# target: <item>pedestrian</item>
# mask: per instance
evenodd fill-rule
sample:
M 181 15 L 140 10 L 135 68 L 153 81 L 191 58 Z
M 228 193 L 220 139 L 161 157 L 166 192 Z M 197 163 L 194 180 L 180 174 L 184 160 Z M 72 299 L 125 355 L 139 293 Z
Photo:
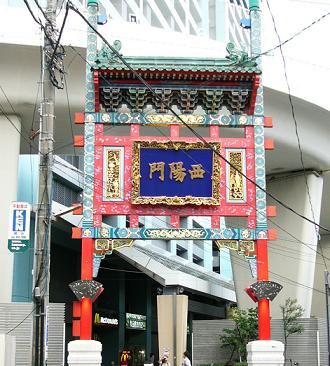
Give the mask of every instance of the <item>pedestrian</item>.
M 186 350 L 183 354 L 183 361 L 182 366 L 191 366 L 191 362 L 189 358 L 189 352 L 187 351 Z
M 168 360 L 168 358 L 165 354 L 165 357 L 164 355 L 160 361 L 160 366 L 170 366 L 170 364 Z

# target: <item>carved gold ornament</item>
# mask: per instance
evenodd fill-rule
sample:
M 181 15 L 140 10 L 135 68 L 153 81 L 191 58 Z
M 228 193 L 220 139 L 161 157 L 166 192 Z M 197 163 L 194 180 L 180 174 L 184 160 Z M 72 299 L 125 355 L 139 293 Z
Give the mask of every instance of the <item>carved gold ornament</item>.
M 140 172 L 140 148 L 150 148 L 168 150 L 172 149 L 177 150 L 210 149 L 201 142 L 188 143 L 181 141 L 169 141 L 165 142 L 151 141 L 134 141 L 133 146 L 132 171 L 132 204 L 156 204 L 179 205 L 193 204 L 198 205 L 220 205 L 220 168 L 221 164 L 220 157 L 217 153 L 220 154 L 220 143 L 210 143 L 213 149 L 212 174 L 212 197 L 198 197 L 188 196 L 180 197 L 176 196 L 172 197 L 162 196 L 140 196 L 141 173 Z M 181 162 L 172 162 L 170 169 L 170 179 L 182 182 L 187 173 L 190 179 L 202 178 L 205 172 L 201 164 L 191 165 L 192 169 L 187 172 L 183 167 Z M 163 176 L 163 171 L 160 162 L 155 162 L 156 165 L 149 164 L 149 178 L 156 172 L 160 172 L 159 179 L 162 180 Z
M 120 163 L 121 151 L 117 149 L 106 149 L 105 152 L 105 175 L 104 182 L 105 186 L 104 193 L 104 200 L 109 201 L 113 199 L 118 199 L 122 198 L 121 189 L 121 185 L 120 183 L 122 178 L 121 175 L 121 168 Z
M 229 167 L 229 188 L 228 186 L 229 193 L 228 197 L 230 201 L 244 201 L 245 199 L 244 176 L 239 172 L 243 172 L 243 166 L 244 162 L 243 161 L 244 155 L 242 151 L 235 151 L 231 150 L 233 151 L 228 151 L 228 159 L 231 165 Z
M 240 255 L 242 255 L 247 258 L 255 258 L 256 256 L 255 242 L 252 240 L 215 240 L 215 244 L 216 244 L 219 250 L 223 248 L 227 248 L 227 249 L 235 251 Z
M 182 124 L 182 120 L 183 121 L 188 124 L 195 125 L 203 125 L 204 123 L 204 119 L 205 119 L 203 115 L 180 115 L 180 120 L 175 116 L 174 115 L 166 114 L 149 114 L 145 115 L 146 120 L 148 121 L 152 124 L 160 126 L 172 124 L 176 123 L 181 124 Z

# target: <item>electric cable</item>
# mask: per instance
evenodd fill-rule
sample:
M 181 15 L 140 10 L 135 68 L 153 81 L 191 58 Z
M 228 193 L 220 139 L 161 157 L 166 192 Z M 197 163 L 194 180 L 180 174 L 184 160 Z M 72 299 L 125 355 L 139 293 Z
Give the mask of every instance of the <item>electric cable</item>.
M 67 104 L 68 114 L 68 121 L 71 133 L 72 140 L 74 152 L 74 156 L 77 161 L 79 160 L 79 158 L 77 154 L 75 145 L 74 144 L 74 138 L 73 123 L 72 118 L 70 101 L 69 97 L 68 86 L 66 76 L 64 73 L 64 83 L 66 95 Z M 78 173 L 78 180 L 80 177 L 80 175 Z M 81 182 L 79 180 L 79 187 L 81 184 Z
M 173 111 L 172 110 L 172 112 L 173 112 Z M 195 135 L 196 135 L 196 134 L 195 133 Z M 306 219 L 306 218 L 305 217 L 305 219 Z
M 305 246 L 312 251 L 313 251 L 322 256 L 323 255 L 324 259 L 330 260 L 330 258 L 324 256 L 323 254 L 317 251 L 317 249 L 314 249 L 311 244 L 306 243 L 296 237 L 288 231 L 278 224 L 271 219 L 267 218 L 272 223 L 281 230 L 286 233 L 291 237 L 294 238 L 296 243 L 301 244 Z M 102 184 L 106 182 L 102 179 L 95 178 L 93 175 L 87 175 L 89 176 L 89 178 Z M 155 218 L 166 225 L 170 225 L 170 227 L 173 227 L 170 223 L 166 221 L 161 219 L 157 216 L 152 216 Z M 63 166 L 69 169 L 74 170 L 61 163 L 62 162 L 55 161 L 55 164 L 58 164 Z M 230 228 L 231 227 L 226 224 L 225 226 L 226 228 Z M 256 210 L 256 211 L 263 214 L 262 212 L 257 209 Z M 253 207 L 251 204 L 247 203 L 249 206 Z M 189 156 L 194 160 L 189 154 L 187 151 L 188 156 Z M 286 241 L 286 240 L 282 238 L 281 240 Z M 66 173 L 63 170 L 62 173 Z M 61 169 L 57 168 L 58 169 L 61 171 Z M 225 187 L 228 189 L 228 186 Z M 174 211 L 176 211 L 175 208 Z
M 14 331 L 16 329 L 28 319 L 36 309 L 36 307 L 34 307 L 18 324 L 5 333 L 7 335 Z
M 123 57 L 106 39 L 102 34 L 98 32 L 96 28 L 92 25 L 78 9 L 73 6 L 71 2 L 67 2 L 69 3 L 69 8 L 79 15 L 85 22 L 102 40 L 110 49 L 120 60 L 133 74 L 153 95 L 156 99 L 166 106 L 166 108 L 170 110 L 177 119 L 183 124 L 201 141 L 216 154 L 230 166 L 243 176 L 247 180 L 253 184 L 259 189 L 270 197 L 279 204 L 296 215 L 305 220 L 330 233 L 330 229 L 318 224 L 314 221 L 301 214 L 282 201 L 255 182 L 254 180 L 248 177 L 243 173 L 238 170 L 231 162 L 219 153 L 215 151 L 212 145 L 193 128 L 182 119 L 179 114 L 175 112 L 171 106 L 162 99 L 154 90 L 141 76 L 138 72 L 133 69 L 130 65 Z
M 301 287 L 314 290 L 317 292 L 323 293 L 322 291 L 316 288 L 308 286 L 297 281 L 291 279 L 276 272 L 270 271 L 268 272 L 281 280 L 283 282 L 292 285 L 297 285 Z M 246 263 L 246 260 L 242 258 L 238 257 L 231 257 L 235 259 L 233 260 L 236 261 L 236 263 L 238 259 L 241 263 Z M 224 258 L 222 259 L 227 260 L 229 260 L 230 259 Z M 294 257 L 288 256 L 293 259 L 296 257 Z M 282 255 L 287 257 L 289 257 L 286 255 Z M 277 254 L 281 254 L 279 253 L 274 253 Z M 163 222 L 165 221 L 161 220 L 159 221 L 163 221 Z M 170 223 L 166 223 L 167 225 Z M 154 216 L 157 218 L 159 217 Z
M 323 20 L 330 15 L 329 11 L 313 21 L 308 25 L 304 27 L 299 31 L 295 33 L 284 41 L 274 47 L 262 52 L 257 55 L 253 56 L 249 61 L 249 62 L 255 60 L 256 60 L 262 56 L 269 54 L 281 47 L 282 47 L 303 33 L 315 25 Z M 245 63 L 244 61 L 240 64 L 244 65 L 247 61 Z
M 283 64 L 284 75 L 288 91 L 288 97 L 290 105 L 292 117 L 293 121 L 294 121 L 295 131 L 299 153 L 300 162 L 303 170 L 305 184 L 309 203 L 313 220 L 315 223 L 315 214 L 314 210 L 309 186 L 306 171 L 300 137 L 298 127 L 298 123 L 292 98 L 290 85 L 288 77 L 286 60 L 284 54 L 282 44 L 279 48 Z M 272 21 L 275 32 L 279 42 L 281 45 L 281 38 L 278 31 L 275 19 L 268 0 L 266 0 L 267 7 L 269 11 Z M 317 226 L 313 226 L 315 227 L 316 237 L 318 241 L 319 234 Z M 327 265 L 324 259 L 324 265 L 327 271 L 328 270 Z M 320 246 L 320 250 L 323 251 L 321 244 Z
M 31 143 L 30 139 L 25 136 L 16 126 L 14 122 L 10 119 L 3 106 L 0 101 L 0 109 L 1 115 L 5 116 L 5 117 L 9 122 L 12 126 L 23 139 L 24 140 L 29 144 L 27 145 L 31 145 Z M 38 151 L 37 148 L 35 148 L 34 146 L 32 147 Z
M 64 72 L 63 68 L 64 48 L 63 46 L 60 46 L 62 52 L 55 53 L 54 50 L 55 44 L 57 43 L 56 36 L 57 31 L 52 24 L 46 14 L 41 7 L 37 0 L 34 0 L 38 7 L 41 11 L 46 21 L 46 25 L 43 25 L 40 18 L 37 19 L 30 6 L 27 0 L 23 0 L 34 21 L 38 24 L 43 32 L 44 36 L 46 37 L 53 52 L 45 51 L 45 58 L 52 58 L 52 64 L 48 63 L 48 69 L 50 76 L 50 80 L 53 86 L 54 86 L 58 89 L 63 89 L 63 85 L 62 76 Z M 57 79 L 55 73 L 56 69 L 59 72 L 61 80 L 61 86 Z
M 49 62 L 49 65 L 52 65 L 56 54 L 57 49 L 60 43 L 60 42 L 63 32 L 67 19 L 69 10 L 68 3 L 66 5 L 66 9 L 64 17 L 57 40 L 52 53 L 52 56 Z M 63 49 L 62 53 L 64 53 L 64 49 L 63 46 L 61 46 Z

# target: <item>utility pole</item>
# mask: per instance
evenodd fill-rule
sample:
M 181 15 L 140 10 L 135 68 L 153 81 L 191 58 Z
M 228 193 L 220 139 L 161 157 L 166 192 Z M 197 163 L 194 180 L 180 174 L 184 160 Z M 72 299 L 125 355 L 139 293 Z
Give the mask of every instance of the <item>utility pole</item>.
M 326 269 L 324 272 L 325 287 L 326 305 L 326 311 L 327 329 L 327 342 L 328 348 L 327 346 L 328 352 L 328 365 L 330 366 L 330 332 L 329 325 L 330 327 L 329 314 L 329 283 L 328 279 L 329 273 Z
M 39 148 L 39 173 L 38 206 L 36 216 L 36 224 L 34 258 L 33 281 L 33 293 L 34 311 L 32 349 L 32 366 L 42 366 L 46 365 L 47 356 L 48 334 L 48 321 L 47 317 L 49 300 L 50 252 L 51 216 L 52 184 L 53 146 L 53 131 L 55 88 L 52 82 L 51 67 L 50 63 L 54 50 L 54 46 L 53 42 L 56 18 L 56 0 L 47 0 L 47 7 L 44 15 L 46 19 L 44 30 L 44 41 L 42 67 L 42 99 L 40 111 Z

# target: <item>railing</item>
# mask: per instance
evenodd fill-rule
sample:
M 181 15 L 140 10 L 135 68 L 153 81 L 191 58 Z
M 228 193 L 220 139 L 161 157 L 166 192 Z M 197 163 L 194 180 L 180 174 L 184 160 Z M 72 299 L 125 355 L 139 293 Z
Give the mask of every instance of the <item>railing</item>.
M 235 0 L 237 1 L 231 0 L 227 5 L 226 9 L 227 13 L 226 15 L 228 34 L 228 41 L 232 42 L 239 48 L 245 50 L 249 50 L 249 43 L 250 45 L 249 37 L 250 35 L 248 30 L 241 27 L 240 24 L 241 20 L 249 17 L 249 13 L 247 5 L 247 1 L 241 0 Z
M 100 0 L 100 12 L 112 19 L 135 23 L 143 25 L 148 25 L 170 31 L 174 31 L 186 34 L 193 35 L 202 36 L 223 42 L 234 42 L 239 48 L 249 50 L 249 32 L 240 26 L 241 19 L 249 17 L 248 4 L 248 0 L 110 0 Z M 73 0 L 73 3 L 81 10 L 85 9 L 85 5 L 86 0 Z

